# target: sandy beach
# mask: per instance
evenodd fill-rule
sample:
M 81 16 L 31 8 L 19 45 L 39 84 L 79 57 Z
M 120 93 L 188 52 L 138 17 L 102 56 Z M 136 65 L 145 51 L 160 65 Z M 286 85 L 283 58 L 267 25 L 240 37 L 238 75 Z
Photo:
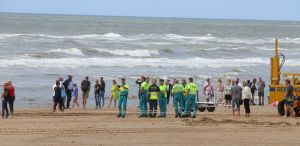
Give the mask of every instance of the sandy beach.
M 215 145 L 226 145 L 239 146 L 243 144 L 250 145 L 285 145 L 294 146 L 299 145 L 298 139 L 300 134 L 300 123 L 299 118 L 283 118 L 277 115 L 276 109 L 269 106 L 262 107 L 252 106 L 252 118 L 238 117 L 233 118 L 230 111 L 224 111 L 220 106 L 215 113 L 197 113 L 197 119 L 175 119 L 172 106 L 168 108 L 169 111 L 167 119 L 161 119 L 137 118 L 138 110 L 133 107 L 129 108 L 128 116 L 124 119 L 116 118 L 117 109 L 110 109 L 96 110 L 92 109 L 84 110 L 67 110 L 62 113 L 60 112 L 52 113 L 50 109 L 17 110 L 13 118 L 0 120 L 0 145 L 6 146 L 25 145 L 36 146 L 45 145 L 50 146 L 59 145 L 82 146 L 119 145 Z

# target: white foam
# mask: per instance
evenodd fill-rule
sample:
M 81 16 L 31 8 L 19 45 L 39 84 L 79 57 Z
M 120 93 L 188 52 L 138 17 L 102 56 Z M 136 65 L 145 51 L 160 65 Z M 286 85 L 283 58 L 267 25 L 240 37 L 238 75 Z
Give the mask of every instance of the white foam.
M 101 53 L 108 53 L 112 55 L 123 56 L 141 57 L 159 56 L 157 55 L 159 55 L 159 51 L 155 49 L 151 50 L 139 50 L 137 49 L 133 50 L 117 49 L 118 50 L 107 49 L 95 48 L 91 50 L 95 50 Z
M 166 67 L 173 67 L 196 68 L 211 68 L 234 67 L 242 67 L 264 65 L 269 65 L 269 58 L 254 58 L 232 59 L 219 59 L 199 58 L 181 59 L 159 58 L 130 58 L 126 57 L 116 58 L 99 58 L 95 57 L 91 58 L 74 58 L 76 57 L 70 58 L 33 58 L 26 56 L 18 57 L 10 59 L 0 59 L 0 67 L 21 67 L 44 68 L 69 68 L 94 67 L 138 67 L 145 66 L 157 68 Z M 294 61 L 295 65 L 299 66 L 300 61 L 298 62 Z
M 45 52 L 54 53 L 62 53 L 67 54 L 80 56 L 84 56 L 84 54 L 80 49 L 76 48 L 71 48 L 67 49 L 56 49 L 47 51 Z

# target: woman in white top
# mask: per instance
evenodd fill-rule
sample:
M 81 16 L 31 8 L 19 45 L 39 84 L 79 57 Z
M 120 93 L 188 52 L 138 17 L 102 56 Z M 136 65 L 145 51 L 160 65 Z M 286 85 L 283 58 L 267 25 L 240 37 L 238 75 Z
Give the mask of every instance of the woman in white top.
M 252 96 L 251 90 L 248 86 L 248 83 L 247 82 L 243 82 L 243 86 L 242 97 L 244 104 L 245 111 L 246 113 L 246 117 L 250 117 L 250 101 L 253 97 Z
M 227 106 L 230 110 L 231 105 L 232 95 L 232 91 L 231 90 L 232 84 L 230 79 L 228 79 L 226 84 L 224 88 L 225 102 L 225 104 L 224 111 L 226 111 Z

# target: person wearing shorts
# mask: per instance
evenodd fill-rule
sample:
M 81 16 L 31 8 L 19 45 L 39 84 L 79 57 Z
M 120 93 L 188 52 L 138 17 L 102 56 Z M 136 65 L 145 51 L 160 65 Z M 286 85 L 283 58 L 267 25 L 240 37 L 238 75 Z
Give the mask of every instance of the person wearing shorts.
M 232 95 L 231 88 L 232 86 L 231 81 L 232 80 L 228 79 L 226 84 L 224 88 L 225 102 L 224 111 L 226 111 L 227 106 L 230 110 L 232 97 L 231 93 Z
M 235 110 L 236 110 L 237 110 L 239 118 L 240 116 L 240 103 L 242 92 L 242 88 L 238 85 L 238 81 L 236 80 L 235 79 L 234 84 L 231 89 L 232 95 L 232 106 L 233 116 L 235 116 Z M 236 109 L 235 109 L 235 105 L 236 107 Z

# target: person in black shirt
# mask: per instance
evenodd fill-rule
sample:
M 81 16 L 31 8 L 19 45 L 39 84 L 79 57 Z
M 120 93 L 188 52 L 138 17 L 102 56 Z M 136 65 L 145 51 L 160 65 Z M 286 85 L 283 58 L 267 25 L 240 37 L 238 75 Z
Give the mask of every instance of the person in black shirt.
M 72 97 L 71 93 L 72 95 L 73 84 L 72 80 L 72 76 L 70 75 L 68 75 L 68 79 L 63 82 L 64 88 L 66 92 L 67 99 L 67 103 L 66 108 L 70 108 L 70 102 Z
M 63 110 L 63 106 L 61 94 L 60 82 L 58 79 L 56 82 L 56 86 L 54 88 L 54 92 L 53 101 L 54 103 L 53 108 L 53 112 L 57 111 L 56 110 L 57 105 L 59 105 L 59 108 L 62 112 Z
M 98 80 L 96 80 L 94 87 L 94 91 L 95 99 L 96 109 L 101 108 L 100 100 L 100 96 L 99 95 L 100 91 L 99 88 L 100 90 L 100 85 Z
M 166 82 L 167 90 L 167 104 L 169 104 L 169 100 L 171 95 L 172 87 L 172 83 L 171 85 L 169 78 Z
M 155 118 L 156 117 L 157 109 L 157 104 L 158 96 L 160 92 L 160 89 L 158 85 L 157 87 L 157 80 L 155 79 L 152 80 L 152 85 L 150 85 L 148 93 L 149 93 L 148 95 L 149 103 L 150 111 L 149 109 L 149 114 L 148 116 L 152 118 Z
M 99 95 L 100 97 L 99 106 L 101 109 L 101 99 L 102 101 L 102 107 L 104 107 L 105 103 L 105 97 L 104 99 L 105 93 L 105 80 L 104 82 L 103 77 L 100 77 L 100 81 L 99 84 L 100 82 L 99 87 Z
M 88 100 L 90 90 L 91 84 L 89 80 L 89 77 L 87 76 L 84 78 L 86 79 L 81 82 L 81 86 L 83 101 L 83 109 L 86 109 L 87 98 Z
M 250 82 L 250 86 L 248 87 L 250 87 L 253 99 L 250 100 L 252 101 L 250 101 L 252 105 L 257 105 L 254 103 L 255 91 L 257 90 L 256 83 L 256 78 L 254 78 L 252 82 L 251 84 Z
M 2 101 L 2 118 L 7 118 L 9 117 L 8 104 L 9 100 L 10 100 L 9 96 L 8 83 L 5 83 L 3 86 L 3 92 L 1 97 Z
M 142 75 L 140 79 L 139 77 L 136 81 L 136 85 L 137 83 L 139 87 L 138 90 L 138 97 L 140 100 L 140 96 L 141 92 L 140 91 L 142 82 L 145 80 L 145 77 L 143 76 Z

